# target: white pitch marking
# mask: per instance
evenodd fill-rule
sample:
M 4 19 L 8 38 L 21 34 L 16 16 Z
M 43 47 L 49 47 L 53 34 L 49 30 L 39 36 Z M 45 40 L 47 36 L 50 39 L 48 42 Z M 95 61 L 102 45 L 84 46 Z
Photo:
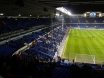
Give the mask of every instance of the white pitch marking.
M 90 55 L 92 55 L 90 50 L 87 46 L 88 52 L 89 50 Z M 95 59 L 91 56 L 94 62 L 95 65 Z

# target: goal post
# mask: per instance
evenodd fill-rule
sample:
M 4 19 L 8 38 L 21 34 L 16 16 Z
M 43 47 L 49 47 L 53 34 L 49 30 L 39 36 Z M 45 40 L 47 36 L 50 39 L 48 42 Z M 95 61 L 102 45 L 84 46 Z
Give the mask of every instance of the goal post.
M 88 63 L 95 64 L 95 55 L 83 54 L 76 54 L 75 57 L 75 62 L 77 62 Z

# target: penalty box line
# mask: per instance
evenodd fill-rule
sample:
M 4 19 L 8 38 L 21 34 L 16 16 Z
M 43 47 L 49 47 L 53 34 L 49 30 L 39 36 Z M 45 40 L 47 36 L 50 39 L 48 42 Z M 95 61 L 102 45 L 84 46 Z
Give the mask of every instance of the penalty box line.
M 83 56 L 83 58 L 80 59 L 80 60 L 84 61 L 83 62 L 87 60 L 83 60 L 81 59 L 85 59 L 84 58 L 85 55 L 89 56 L 93 59 L 89 59 L 92 60 L 95 65 L 95 55 L 84 54 L 76 54 L 75 57 L 75 62 L 79 62 L 77 60 L 77 58 L 80 58 L 76 56 L 80 55 Z M 94 59 L 93 57 L 94 55 Z M 87 56 L 86 58 L 88 58 Z
M 94 62 L 95 65 L 95 54 L 94 56 L 93 54 L 94 57 L 92 57 L 92 56 L 90 49 L 87 47 L 88 50 Z

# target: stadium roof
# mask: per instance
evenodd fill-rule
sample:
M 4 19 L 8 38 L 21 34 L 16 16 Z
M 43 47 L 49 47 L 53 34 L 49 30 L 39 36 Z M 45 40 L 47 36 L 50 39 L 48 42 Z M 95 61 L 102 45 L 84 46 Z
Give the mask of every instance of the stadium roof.
M 9 16 L 18 16 L 20 14 L 23 16 L 30 16 L 28 15 L 37 16 L 37 15 L 44 16 L 49 16 L 53 13 L 54 13 L 56 7 L 65 7 L 71 11 L 72 13 L 77 14 L 81 14 L 87 11 L 99 11 L 104 12 L 104 10 L 102 9 L 104 6 L 104 1 L 98 0 L 85 0 L 87 1 L 83 0 L 0 0 L 0 6 L 1 4 L 0 9 L 0 13 L 4 13 L 4 15 Z

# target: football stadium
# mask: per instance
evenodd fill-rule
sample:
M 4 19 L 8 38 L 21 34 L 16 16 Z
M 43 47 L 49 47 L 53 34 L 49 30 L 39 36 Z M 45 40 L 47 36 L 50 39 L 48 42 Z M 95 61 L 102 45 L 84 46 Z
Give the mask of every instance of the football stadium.
M 102 30 L 96 29 L 98 30 L 94 29 L 87 29 L 89 30 L 85 29 L 73 29 L 71 30 L 70 31 L 67 38 L 64 50 L 62 57 L 63 58 L 71 60 L 75 59 L 75 62 L 80 62 L 91 63 L 95 64 L 95 63 L 99 64 L 97 63 L 101 64 L 102 63 L 104 59 L 103 56 L 104 58 L 103 53 L 103 49 L 104 51 L 103 46 L 104 44 L 102 43 L 103 37 L 102 38 L 103 34 L 104 31 Z
M 100 0 L 85 0 L 87 1 L 81 0 L 0 0 L 0 6 L 1 4 L 0 11 L 0 78 L 104 78 L 104 8 L 103 10 L 104 5 L 104 1 Z

